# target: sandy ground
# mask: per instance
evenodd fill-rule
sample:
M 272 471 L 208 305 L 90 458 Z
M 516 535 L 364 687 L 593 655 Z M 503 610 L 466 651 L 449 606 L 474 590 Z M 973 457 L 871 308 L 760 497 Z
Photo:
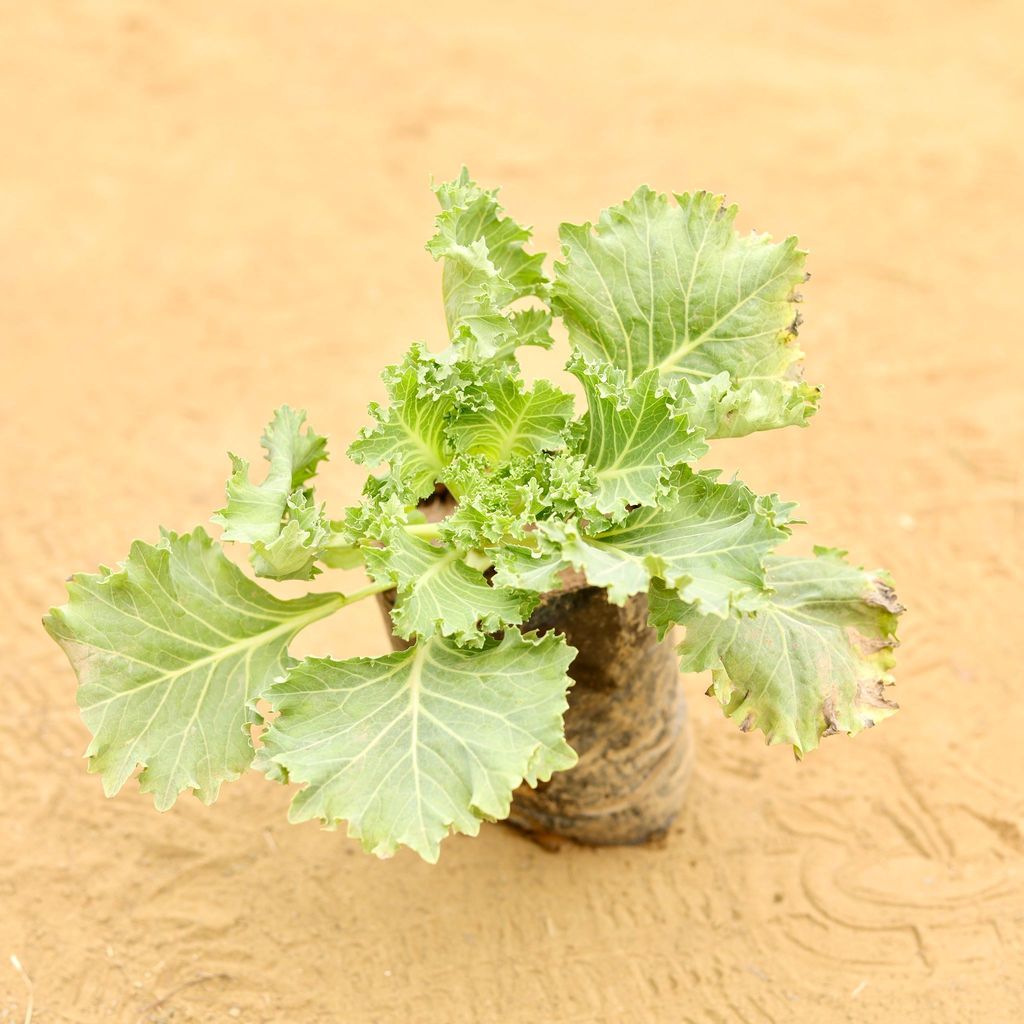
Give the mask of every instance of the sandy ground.
M 428 1024 L 647 1022 L 1009 1022 L 1024 1019 L 1024 716 L 1020 677 L 1022 553 L 1021 233 L 1022 9 L 1018 3 L 821 3 L 412 5 L 382 15 L 339 2 L 34 3 L 4 3 L 0 44 L 2 437 L 0 845 L 0 1022 L 24 1021 L 28 989 L 6 959 L 16 953 L 34 984 L 34 1024 L 241 1022 Z M 426 177 L 451 175 L 465 160 L 551 248 L 558 219 L 585 219 L 644 180 L 662 189 L 717 188 L 742 204 L 744 226 L 799 235 L 812 252 L 803 334 L 811 379 L 826 385 L 826 402 L 813 427 L 719 446 L 719 462 L 803 504 L 806 540 L 849 545 L 858 561 L 890 565 L 907 606 L 897 718 L 855 741 L 834 738 L 804 764 L 735 731 L 691 682 L 698 763 L 688 810 L 658 849 L 543 851 L 501 826 L 448 842 L 436 869 L 405 855 L 379 863 L 342 836 L 285 824 L 286 791 L 253 777 L 229 787 L 213 809 L 189 798 L 161 817 L 134 791 L 108 802 L 80 759 L 86 742 L 67 662 L 38 625 L 68 572 L 123 558 L 132 538 L 203 522 L 220 503 L 229 447 L 255 457 L 260 427 L 280 401 L 303 405 L 340 454 L 380 390 L 376 372 L 413 340 L 442 338 L 437 270 L 422 249 L 434 210 Z M 308 635 L 301 650 L 345 656 L 387 649 L 373 606 Z M 362 474 L 338 458 L 320 488 L 336 509 L 355 493 Z

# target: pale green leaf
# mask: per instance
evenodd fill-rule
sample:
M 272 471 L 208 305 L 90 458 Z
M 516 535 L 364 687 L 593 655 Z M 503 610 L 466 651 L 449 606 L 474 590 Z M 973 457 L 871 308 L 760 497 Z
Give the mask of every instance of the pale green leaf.
M 713 670 L 710 694 L 716 697 L 727 715 L 745 730 L 763 730 L 768 743 L 789 743 L 799 756 L 817 747 L 821 738 L 841 731 L 852 735 L 892 715 L 898 707 L 884 695 L 891 681 L 897 619 L 901 610 L 886 573 L 861 569 L 844 562 L 844 552 L 817 548 L 815 557 L 775 557 L 768 560 L 767 583 L 774 591 L 769 602 L 753 616 L 732 616 L 724 621 L 705 617 L 669 594 L 652 595 L 652 606 L 674 602 L 671 614 L 664 608 L 657 614 L 687 627 L 681 650 L 684 671 Z
M 532 548 L 522 545 L 509 544 L 492 552 L 495 570 L 493 582 L 497 585 L 543 594 L 558 589 L 561 585 L 560 575 L 571 566 L 558 550 L 544 547 Z
M 658 505 L 668 493 L 667 474 L 672 467 L 698 458 L 708 450 L 701 433 L 692 429 L 686 416 L 674 412 L 670 398 L 659 392 L 657 372 L 649 371 L 636 378 L 630 386 L 624 387 L 611 380 L 599 364 L 592 364 L 577 354 L 568 367 L 584 386 L 588 408 L 579 425 L 576 446 L 596 475 L 595 509 L 600 513 L 621 516 L 629 505 Z
M 327 457 L 325 438 L 308 429 L 302 430 L 307 415 L 283 405 L 276 411 L 261 440 L 270 465 L 265 480 L 260 484 L 254 484 L 248 479 L 249 463 L 231 454 L 233 473 L 227 484 L 228 504 L 211 518 L 223 528 L 222 540 L 271 544 L 279 534 L 289 497 L 315 475 L 319 462 Z
M 598 521 L 583 529 L 574 524 L 545 526 L 543 533 L 560 547 L 562 556 L 584 573 L 591 584 L 608 587 L 610 601 L 621 604 L 631 595 L 647 590 L 652 577 L 660 578 L 707 614 L 725 616 L 734 608 L 748 609 L 760 603 L 764 586 L 764 558 L 788 534 L 774 498 L 759 498 L 739 482 L 718 483 L 710 473 L 697 474 L 682 466 L 676 469 L 671 506 L 660 508 L 637 508 L 620 522 L 605 529 Z
M 418 349 L 413 349 L 403 364 L 388 377 L 391 404 L 385 409 L 375 402 L 370 405 L 370 412 L 378 422 L 374 428 L 364 428 L 348 450 L 350 458 L 371 468 L 387 462 L 416 498 L 424 498 L 434 490 L 435 483 L 441 479 L 447 459 L 445 435 L 445 423 L 452 406 L 452 400 L 427 391 L 421 392 L 421 375 L 431 371 L 430 357 Z
M 551 312 L 546 308 L 532 307 L 513 311 L 509 315 L 513 330 L 512 342 L 516 348 L 527 346 L 549 348 L 553 346 L 554 340 L 550 332 L 552 320 Z
M 511 295 L 498 305 L 535 293 L 546 283 L 542 268 L 544 253 L 530 254 L 524 248 L 532 233 L 504 214 L 497 197 L 497 190 L 484 190 L 474 183 L 464 167 L 458 178 L 435 187 L 435 193 L 442 211 L 436 219 L 436 233 L 427 244 L 428 251 L 437 259 L 445 260 L 443 275 L 445 282 L 446 308 L 451 326 L 457 321 L 462 310 L 457 299 L 463 274 L 460 261 L 476 265 L 480 254 L 490 273 Z
M 501 543 L 507 538 L 520 536 L 532 520 L 536 507 L 526 499 L 533 497 L 522 492 L 522 480 L 533 464 L 531 459 L 516 458 L 492 470 L 484 456 L 462 454 L 455 457 L 447 469 L 445 483 L 458 498 L 457 508 L 440 523 L 440 533 L 445 542 L 461 549 L 482 548 Z
M 775 426 L 803 426 L 816 407 L 821 390 L 805 382 L 782 379 L 745 380 L 737 386 L 732 385 L 728 372 L 724 372 L 697 384 L 682 378 L 674 384 L 676 409 L 683 412 L 694 426 L 709 437 L 740 437 L 766 428 L 765 424 Z
M 556 450 L 565 447 L 564 431 L 572 414 L 573 397 L 543 379 L 528 390 L 518 376 L 509 373 L 484 385 L 488 400 L 488 408 L 461 415 L 454 419 L 449 434 L 457 451 L 484 456 L 492 466 L 501 464 L 518 455 L 530 455 L 543 450 Z
M 386 858 L 404 844 L 432 863 L 438 858 L 440 841 L 452 831 L 476 836 L 482 822 L 507 817 L 514 789 L 524 780 L 532 786 L 575 764 L 576 756 L 564 740 L 562 717 L 567 707 L 568 666 L 576 652 L 559 636 L 525 637 L 512 627 L 499 639 L 489 639 L 481 650 L 465 649 L 436 636 L 406 650 L 375 659 L 359 658 L 341 662 L 307 658 L 270 692 L 269 700 L 280 713 L 266 735 L 261 761 L 276 776 L 307 785 L 292 800 L 291 821 L 318 819 L 330 826 L 347 819 L 349 835 L 358 838 L 366 850 Z
M 325 552 L 331 551 L 331 557 L 336 563 L 333 567 L 345 568 L 355 557 L 344 549 L 372 541 L 381 541 L 396 527 L 423 521 L 424 517 L 417 507 L 418 500 L 413 491 L 402 481 L 401 455 L 397 455 L 393 470 L 378 476 L 371 475 L 366 478 L 360 503 L 346 509 L 344 519 L 331 521 L 329 528 L 331 532 Z
M 445 312 L 450 335 L 458 353 L 476 360 L 501 359 L 511 354 L 517 346 L 533 344 L 548 346 L 551 342 L 548 328 L 550 317 L 546 310 L 528 310 L 506 315 L 505 308 L 519 298 L 542 294 L 546 281 L 542 270 L 543 254 L 529 254 L 523 247 L 530 237 L 530 231 L 503 215 L 495 190 L 481 190 L 464 169 L 458 178 L 434 188 L 442 210 L 436 220 L 436 232 L 426 246 L 435 259 L 443 260 L 442 287 Z
M 814 410 L 818 392 L 798 380 L 802 354 L 795 341 L 797 286 L 805 280 L 804 255 L 793 237 L 776 244 L 766 234 L 739 235 L 733 227 L 737 208 L 706 192 L 676 195 L 676 204 L 643 186 L 626 202 L 603 212 L 597 225 L 561 225 L 564 262 L 557 263 L 552 302 L 567 324 L 572 344 L 592 361 L 604 361 L 622 370 L 628 382 L 654 367 L 685 409 L 689 400 L 697 401 L 710 413 L 693 424 L 710 428 L 708 436 L 734 436 L 751 431 L 804 423 Z M 694 398 L 693 389 L 725 372 L 730 390 L 737 393 L 718 417 L 705 394 Z
M 345 570 L 356 568 L 364 564 L 364 549 L 354 538 L 347 526 L 345 520 L 330 520 L 327 524 L 328 534 L 323 545 L 320 559 L 326 567 Z M 361 533 L 355 536 L 364 536 Z
M 403 637 L 429 636 L 437 632 L 461 644 L 481 645 L 484 634 L 524 621 L 536 603 L 535 596 L 503 587 L 490 585 L 482 572 L 466 563 L 465 552 L 449 547 L 439 547 L 399 529 L 390 532 L 384 548 L 366 548 L 365 555 L 368 573 L 378 582 L 390 582 L 397 587 L 397 600 L 392 616 L 396 634 Z
M 63 647 L 79 678 L 78 703 L 93 738 L 89 746 L 90 770 L 101 773 L 106 794 L 116 794 L 139 764 L 144 767 L 139 778 L 141 791 L 153 793 L 158 810 L 168 809 L 182 790 L 191 788 L 207 804 L 216 799 L 222 782 L 236 778 L 250 763 L 254 754 L 248 726 L 257 720 L 252 705 L 288 667 L 287 645 L 301 628 L 341 607 L 341 594 L 321 594 L 290 601 L 278 600 L 246 577 L 200 527 L 187 535 L 166 534 L 156 546 L 136 541 L 122 569 L 72 577 L 67 605 L 52 610 L 43 622 L 48 632 Z
M 309 580 L 321 571 L 314 563 L 324 555 L 330 532 L 322 507 L 315 504 L 310 491 L 298 489 L 288 499 L 285 511 L 285 520 L 277 537 L 269 543 L 258 541 L 253 543 L 250 559 L 257 576 L 282 580 L 289 579 Z
M 457 178 L 437 186 L 433 189 L 443 212 L 437 217 L 437 232 L 427 248 L 436 255 L 444 256 L 449 245 L 467 245 L 479 240 L 483 241 L 490 261 L 502 279 L 508 282 L 518 297 L 534 293 L 545 281 L 542 267 L 544 254 L 529 254 L 523 247 L 531 237 L 530 230 L 503 216 L 503 210 L 497 199 L 498 189 L 483 190 L 472 179 L 464 167 Z
M 536 521 L 562 517 L 574 517 L 591 499 L 593 492 L 593 473 L 581 456 L 565 452 L 554 453 L 539 452 L 529 456 L 517 456 L 492 469 L 480 455 L 460 455 L 447 467 L 445 481 L 458 497 L 458 506 L 439 526 L 445 540 L 464 548 L 488 548 L 509 543 L 522 543 Z

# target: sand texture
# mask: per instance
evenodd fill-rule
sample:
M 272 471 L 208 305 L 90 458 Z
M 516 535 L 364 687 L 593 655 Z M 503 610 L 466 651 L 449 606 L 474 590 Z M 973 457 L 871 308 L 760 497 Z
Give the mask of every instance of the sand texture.
M 0 41 L 0 483 L 4 515 L 0 541 L 0 1022 L 24 1022 L 29 990 L 7 959 L 16 953 L 34 987 L 33 1024 L 336 1024 L 760 1024 L 802 1022 L 1001 1024 L 1024 1020 L 1024 798 L 1022 389 L 1024 10 L 1018 2 L 570 3 L 356 5 L 326 0 L 108 3 L 34 0 L 4 3 Z M 386 863 L 365 856 L 342 834 L 286 824 L 287 790 L 253 776 L 228 786 L 214 808 L 187 796 L 163 816 L 132 786 L 111 802 L 80 759 L 87 742 L 67 661 L 39 626 L 45 608 L 64 599 L 64 577 L 124 558 L 132 539 L 203 523 L 222 502 L 228 448 L 255 459 L 262 425 L 280 402 L 303 406 L 336 452 L 318 488 L 333 510 L 355 496 L 364 475 L 341 455 L 382 391 L 377 372 L 417 338 L 439 346 L 444 332 L 437 269 L 423 249 L 435 207 L 427 176 L 449 177 L 464 161 L 483 182 L 504 184 L 504 202 L 551 252 L 559 220 L 586 220 L 645 181 L 660 189 L 714 188 L 741 204 L 740 227 L 797 235 L 811 252 L 801 341 L 826 398 L 811 427 L 718 444 L 707 461 L 802 504 L 798 550 L 817 542 L 848 547 L 857 562 L 890 567 L 906 606 L 896 718 L 854 740 L 833 737 L 803 763 L 728 724 L 694 677 L 688 684 L 695 754 L 691 799 L 665 841 L 653 848 L 544 850 L 505 826 L 447 841 L 434 869 L 405 853 Z M 297 653 L 378 654 L 389 649 L 377 608 L 369 601 L 303 635 Z M 530 357 L 530 375 L 561 365 L 564 350 Z

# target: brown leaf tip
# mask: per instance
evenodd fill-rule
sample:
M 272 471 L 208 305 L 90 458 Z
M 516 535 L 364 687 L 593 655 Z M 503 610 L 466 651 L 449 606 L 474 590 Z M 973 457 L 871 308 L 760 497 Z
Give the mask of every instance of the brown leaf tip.
M 885 683 L 881 680 L 859 681 L 857 689 L 857 703 L 871 707 L 881 708 L 893 711 L 898 710 L 899 706 L 897 702 L 888 699 L 885 695 Z
M 839 730 L 838 722 L 835 710 L 835 693 L 833 692 L 826 697 L 823 707 L 823 716 L 827 726 L 821 736 L 825 737 L 836 734 Z
M 880 579 L 876 578 L 872 582 L 872 587 L 869 593 L 865 598 L 866 603 L 872 606 L 881 608 L 897 616 L 905 611 L 905 607 L 900 603 L 892 586 Z

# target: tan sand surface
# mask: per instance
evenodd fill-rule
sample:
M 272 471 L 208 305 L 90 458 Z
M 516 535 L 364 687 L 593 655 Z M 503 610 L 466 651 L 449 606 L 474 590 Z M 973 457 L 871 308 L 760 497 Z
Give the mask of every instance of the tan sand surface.
M 567 3 L 357 5 L 326 0 L 108 3 L 10 0 L 0 21 L 0 404 L 0 609 L 0 1022 L 24 1021 L 28 988 L 7 960 L 15 953 L 34 986 L 34 1024 L 241 1022 L 427 1024 L 682 1022 L 1012 1022 L 1024 1020 L 1024 750 L 1022 485 L 1024 8 L 1017 2 Z M 427 175 L 448 176 L 464 161 L 553 249 L 559 219 L 585 220 L 644 180 L 661 189 L 716 188 L 742 204 L 741 226 L 798 235 L 811 252 L 803 334 L 810 378 L 827 389 L 813 427 L 719 445 L 716 459 L 755 486 L 799 500 L 808 523 L 797 542 L 848 545 L 857 561 L 891 567 L 907 606 L 896 719 L 854 741 L 837 737 L 804 763 L 735 730 L 690 681 L 698 763 L 688 807 L 664 845 L 648 849 L 544 851 L 499 825 L 447 842 L 439 865 L 364 857 L 344 836 L 286 824 L 287 791 L 253 776 L 229 787 L 212 809 L 189 797 L 163 816 L 132 788 L 109 802 L 80 758 L 86 743 L 67 662 L 38 624 L 69 572 L 119 560 L 132 539 L 202 523 L 220 503 L 229 447 L 253 458 L 267 414 L 282 401 L 304 406 L 338 453 L 320 488 L 334 509 L 356 493 L 362 474 L 339 455 L 382 390 L 376 373 L 415 339 L 442 340 L 438 271 L 422 248 L 434 215 Z M 301 652 L 382 653 L 387 639 L 369 604 L 303 638 Z

